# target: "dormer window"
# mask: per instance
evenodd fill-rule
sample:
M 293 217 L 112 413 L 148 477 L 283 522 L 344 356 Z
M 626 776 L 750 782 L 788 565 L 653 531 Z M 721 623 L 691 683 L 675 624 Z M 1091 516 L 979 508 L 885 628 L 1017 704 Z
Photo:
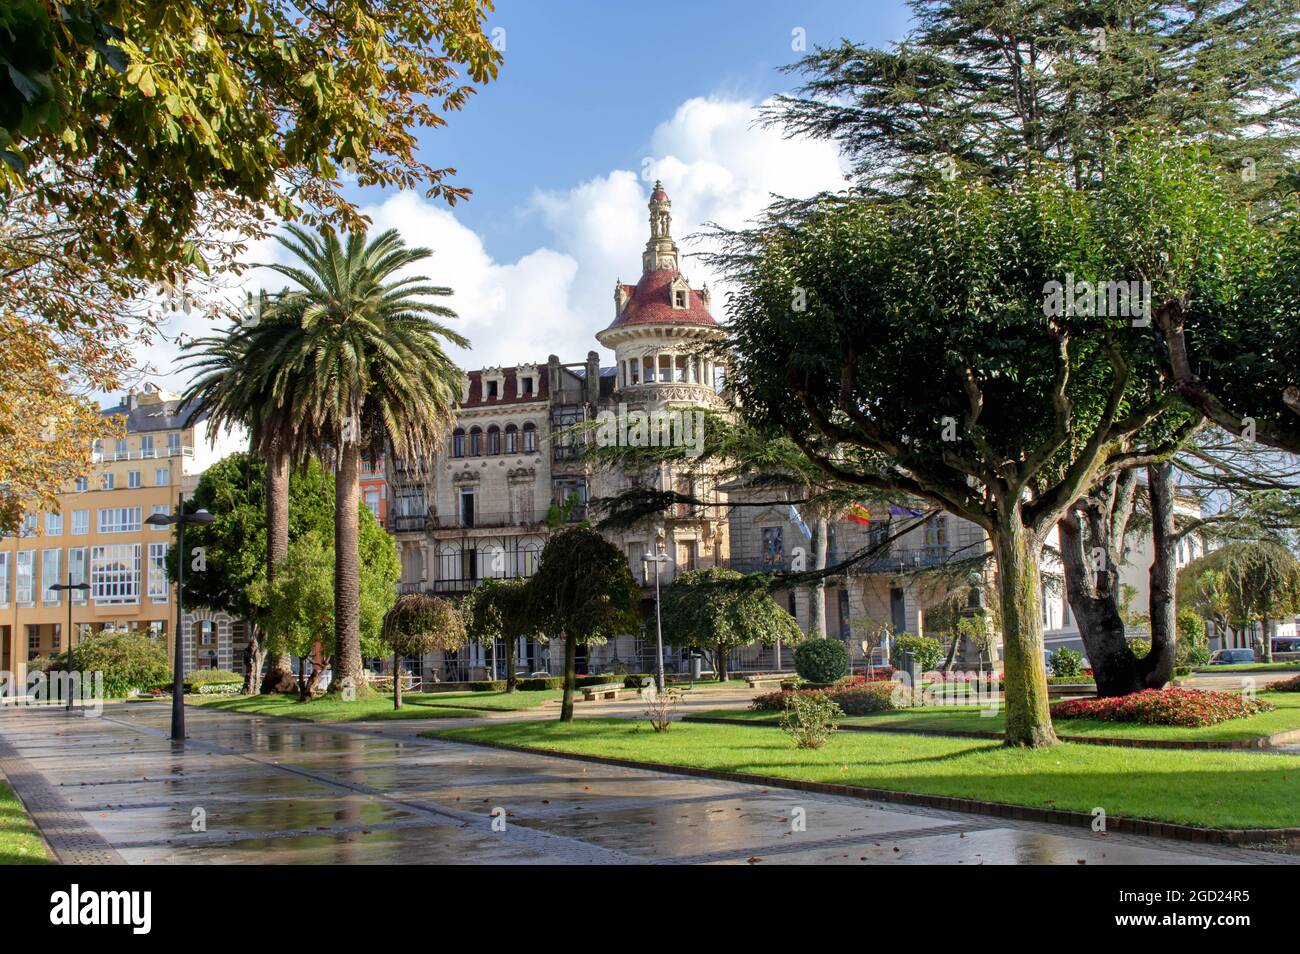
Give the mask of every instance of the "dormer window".
M 686 309 L 687 305 L 687 293 L 683 290 L 674 290 L 674 307 L 680 309 Z
M 522 378 L 521 385 L 521 396 L 532 396 L 534 392 L 534 382 L 531 376 Z
M 498 382 L 495 380 L 491 380 L 487 382 L 487 399 L 492 400 L 499 398 Z

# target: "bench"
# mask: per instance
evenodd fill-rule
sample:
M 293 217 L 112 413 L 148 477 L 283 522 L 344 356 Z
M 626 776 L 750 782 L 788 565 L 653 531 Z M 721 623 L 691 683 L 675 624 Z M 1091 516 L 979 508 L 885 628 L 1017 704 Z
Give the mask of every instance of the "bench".
M 745 677 L 747 685 L 750 689 L 773 687 L 779 689 L 784 681 L 792 677 L 785 675 L 775 676 L 765 675 Z
M 584 701 L 607 700 L 617 700 L 624 694 L 638 691 L 627 688 L 622 682 L 587 686 L 582 688 L 583 697 Z

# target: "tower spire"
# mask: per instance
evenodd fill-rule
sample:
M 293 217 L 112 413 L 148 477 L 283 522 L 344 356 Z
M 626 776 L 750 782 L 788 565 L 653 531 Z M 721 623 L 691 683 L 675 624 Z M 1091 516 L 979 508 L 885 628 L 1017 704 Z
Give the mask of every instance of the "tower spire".
M 671 202 L 664 189 L 661 181 L 657 180 L 648 205 L 650 212 L 650 236 L 643 254 L 643 272 L 648 272 L 665 269 L 678 271 L 678 248 L 671 236 Z

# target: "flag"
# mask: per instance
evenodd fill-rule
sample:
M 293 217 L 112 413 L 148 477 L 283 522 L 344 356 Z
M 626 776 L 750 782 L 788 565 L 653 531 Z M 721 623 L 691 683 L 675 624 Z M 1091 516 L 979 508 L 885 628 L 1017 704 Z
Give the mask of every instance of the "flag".
M 872 518 L 870 512 L 862 503 L 855 501 L 848 508 L 840 519 L 849 521 L 864 526 L 869 526 Z
M 892 516 L 920 517 L 925 515 L 925 511 L 913 508 L 891 505 L 889 511 Z
M 795 506 L 792 503 L 789 507 L 789 515 L 791 522 L 793 522 L 807 540 L 811 541 L 811 531 Z

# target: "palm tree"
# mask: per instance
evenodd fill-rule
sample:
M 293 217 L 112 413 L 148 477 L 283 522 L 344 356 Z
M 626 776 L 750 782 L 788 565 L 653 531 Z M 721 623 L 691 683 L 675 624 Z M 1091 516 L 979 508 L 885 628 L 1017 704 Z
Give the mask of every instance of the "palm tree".
M 273 369 L 262 359 L 265 341 L 282 334 L 275 325 L 288 317 L 270 308 L 264 292 L 229 333 L 197 339 L 185 346 L 184 350 L 195 354 L 187 367 L 194 372 L 194 380 L 184 398 L 192 418 L 206 413 L 213 441 L 219 432 L 233 426 L 245 426 L 250 432 L 250 451 L 266 462 L 265 504 L 267 517 L 266 568 L 268 583 L 274 579 L 276 565 L 285 558 L 288 548 L 289 447 L 286 437 L 291 428 L 286 414 L 273 403 L 270 387 Z M 290 656 L 279 654 L 271 656 L 259 691 L 266 693 L 291 691 L 295 684 Z M 245 656 L 245 692 L 252 692 L 265 656 L 255 630 L 250 636 Z
M 432 255 L 428 249 L 407 247 L 394 229 L 369 240 L 365 231 L 350 234 L 345 242 L 328 226 L 315 235 L 296 225 L 277 238 L 299 262 L 268 265 L 296 285 L 275 298 L 271 309 L 279 315 L 273 342 L 257 336 L 265 351 L 257 360 L 272 368 L 271 398 L 288 423 L 286 438 L 291 460 L 300 461 L 314 455 L 333 458 L 336 477 L 335 566 L 335 613 L 336 641 L 334 690 L 360 685 L 362 674 L 359 625 L 358 555 L 359 462 L 363 452 L 373 461 L 388 450 L 404 460 L 425 462 L 437 450 L 451 425 L 461 389 L 462 372 L 443 350 L 445 341 L 468 348 L 468 341 L 439 320 L 456 317 L 451 310 L 426 299 L 453 294 L 449 288 L 429 285 L 423 276 L 398 277 L 398 272 Z

